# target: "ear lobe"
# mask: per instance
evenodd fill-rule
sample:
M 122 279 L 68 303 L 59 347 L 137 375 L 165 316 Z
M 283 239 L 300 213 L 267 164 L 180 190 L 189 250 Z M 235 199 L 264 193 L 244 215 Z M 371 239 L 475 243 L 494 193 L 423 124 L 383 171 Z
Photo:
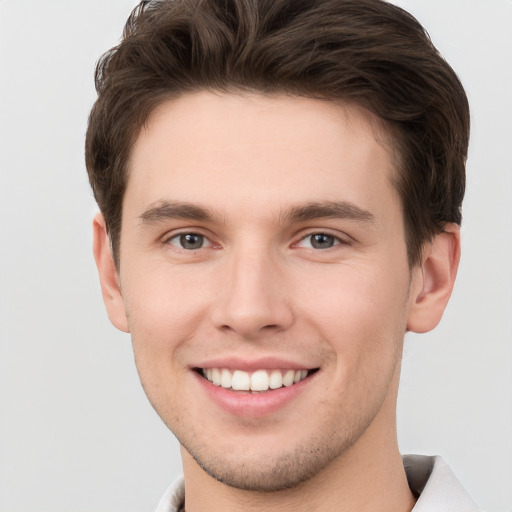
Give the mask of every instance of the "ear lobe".
M 460 258 L 460 231 L 458 226 L 454 224 L 447 224 L 444 232 L 435 236 L 434 240 L 425 247 L 421 268 L 414 269 L 415 275 L 411 288 L 410 308 L 408 316 L 407 327 L 409 331 L 420 333 L 427 332 L 435 328 L 441 319 L 453 289 Z
M 123 332 L 129 332 L 128 321 L 119 283 L 119 275 L 113 258 L 110 241 L 107 231 L 105 221 L 102 214 L 98 213 L 94 218 L 93 223 L 93 251 L 99 275 L 103 298 L 109 318 L 113 325 Z

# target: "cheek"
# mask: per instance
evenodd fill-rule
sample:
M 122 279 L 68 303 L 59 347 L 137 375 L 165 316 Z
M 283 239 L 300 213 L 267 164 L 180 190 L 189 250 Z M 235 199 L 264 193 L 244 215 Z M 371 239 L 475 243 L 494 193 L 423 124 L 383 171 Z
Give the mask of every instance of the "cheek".
M 157 278 L 153 275 L 146 273 L 145 278 L 132 280 L 125 283 L 123 292 L 130 330 L 135 361 L 140 380 L 148 399 L 159 414 L 165 412 L 165 418 L 169 417 L 169 406 L 174 403 L 183 373 L 184 365 L 180 358 L 181 348 L 193 334 L 197 325 L 197 315 L 201 308 L 194 290 L 184 286 L 180 289 L 168 276 L 161 276 Z
M 310 287 L 302 292 L 304 308 L 300 315 L 308 320 L 329 344 L 336 357 L 337 371 L 345 373 L 346 379 L 357 373 L 378 373 L 382 367 L 394 363 L 399 356 L 406 325 L 406 308 L 409 282 L 407 272 L 402 271 L 402 278 L 392 271 L 380 272 L 373 266 L 354 268 L 344 267 L 317 281 L 323 285 Z
M 409 277 L 407 272 L 402 269 L 394 269 L 385 265 L 367 264 L 365 265 L 341 265 L 337 268 L 326 267 L 325 271 L 316 275 L 314 280 L 306 280 L 306 286 L 296 287 L 294 291 L 295 296 L 300 297 L 300 304 L 304 306 L 304 314 L 318 318 L 322 324 L 348 328 L 351 326 L 363 331 L 374 328 L 386 330 L 389 326 L 403 321 L 403 311 L 406 305 L 409 285 Z
M 193 283 L 186 279 L 178 273 L 162 272 L 157 269 L 150 272 L 130 272 L 131 279 L 122 283 L 123 295 L 136 358 L 152 359 L 155 365 L 174 360 L 177 352 L 182 344 L 193 335 L 204 315 L 206 299 L 204 291 L 197 283 Z

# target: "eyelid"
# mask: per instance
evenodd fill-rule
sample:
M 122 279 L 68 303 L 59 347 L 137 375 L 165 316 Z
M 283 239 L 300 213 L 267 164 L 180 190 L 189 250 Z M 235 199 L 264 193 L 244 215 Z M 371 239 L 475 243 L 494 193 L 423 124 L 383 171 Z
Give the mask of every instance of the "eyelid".
M 349 245 L 352 241 L 351 236 L 339 232 L 333 233 L 333 231 L 329 229 L 318 229 L 312 229 L 304 233 L 301 233 L 297 241 L 292 244 L 292 247 L 296 247 L 300 246 L 301 242 L 315 235 L 320 235 L 320 234 L 332 237 L 336 240 L 332 247 L 324 249 L 318 249 L 310 247 L 312 249 L 316 251 L 324 251 L 328 249 L 331 249 L 340 245 Z
M 198 228 L 182 228 L 167 233 L 161 238 L 162 244 L 166 245 L 170 245 L 175 248 L 182 251 L 191 252 L 197 251 L 213 247 L 216 248 L 221 246 L 213 241 L 211 235 L 205 233 L 202 229 Z M 172 240 L 177 239 L 184 235 L 197 235 L 203 237 L 203 238 L 207 244 L 200 248 L 195 250 L 191 249 L 186 249 L 176 244 L 171 243 Z
M 203 249 L 212 246 L 212 242 L 205 236 L 201 234 L 197 233 L 180 233 L 182 234 L 177 234 L 167 239 L 167 244 L 172 245 L 180 249 L 186 250 L 189 251 Z M 183 247 L 178 246 L 179 242 L 176 245 L 172 242 L 175 240 L 180 240 L 182 236 L 186 236 L 187 235 L 192 235 L 196 236 L 201 237 L 203 242 L 202 246 L 196 249 L 186 249 Z

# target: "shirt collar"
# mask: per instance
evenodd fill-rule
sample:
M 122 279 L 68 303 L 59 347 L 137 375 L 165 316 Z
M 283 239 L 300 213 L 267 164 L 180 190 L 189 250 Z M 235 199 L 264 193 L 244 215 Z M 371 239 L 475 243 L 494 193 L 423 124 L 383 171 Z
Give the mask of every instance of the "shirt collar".
M 448 466 L 440 456 L 404 455 L 403 461 L 409 485 L 413 494 L 419 499 L 411 512 L 478 512 L 478 509 Z

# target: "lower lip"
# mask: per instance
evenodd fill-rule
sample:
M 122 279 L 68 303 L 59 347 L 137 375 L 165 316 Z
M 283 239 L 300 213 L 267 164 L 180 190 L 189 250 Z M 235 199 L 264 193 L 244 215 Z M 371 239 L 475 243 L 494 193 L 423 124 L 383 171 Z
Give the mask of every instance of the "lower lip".
M 233 415 L 248 418 L 260 418 L 271 414 L 286 406 L 289 402 L 296 398 L 311 382 L 316 376 L 318 372 L 313 373 L 303 380 L 291 386 L 276 389 L 257 393 L 234 391 L 215 385 L 195 372 L 194 373 L 195 377 L 204 390 L 213 401 L 215 403 L 227 412 Z

